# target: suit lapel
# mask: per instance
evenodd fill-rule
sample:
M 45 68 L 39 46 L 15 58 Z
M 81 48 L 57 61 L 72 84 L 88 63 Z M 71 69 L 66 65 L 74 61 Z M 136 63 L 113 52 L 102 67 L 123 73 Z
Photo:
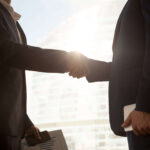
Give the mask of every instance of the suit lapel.
M 6 8 L 0 3 L 0 7 L 4 10 L 5 14 L 4 12 L 5 18 L 5 20 L 8 26 L 8 27 L 11 31 L 13 35 L 13 37 L 14 35 L 16 39 L 19 43 L 19 39 L 17 30 L 16 25 L 12 17 Z
M 20 33 L 22 40 L 23 44 L 27 44 L 27 42 L 25 34 L 19 23 L 17 21 L 17 27 Z
M 20 39 L 19 41 L 19 38 L 17 29 L 17 27 L 19 31 L 22 39 L 23 44 L 27 44 L 27 42 L 26 37 L 19 23 L 17 21 L 16 25 L 12 17 L 6 8 L 0 3 L 0 5 L 5 12 L 5 16 L 7 24 L 9 27 L 10 30 L 11 28 L 11 31 L 15 37 L 19 44 Z

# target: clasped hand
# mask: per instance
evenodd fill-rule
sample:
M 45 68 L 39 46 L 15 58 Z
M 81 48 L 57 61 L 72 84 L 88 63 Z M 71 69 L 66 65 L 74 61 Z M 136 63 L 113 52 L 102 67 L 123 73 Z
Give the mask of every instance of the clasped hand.
M 74 52 L 70 52 L 68 55 L 68 66 L 67 64 L 69 75 L 75 78 L 80 78 L 86 76 L 88 73 L 88 67 L 87 63 L 88 65 L 87 61 L 88 63 L 88 58 L 83 55 L 80 53 Z

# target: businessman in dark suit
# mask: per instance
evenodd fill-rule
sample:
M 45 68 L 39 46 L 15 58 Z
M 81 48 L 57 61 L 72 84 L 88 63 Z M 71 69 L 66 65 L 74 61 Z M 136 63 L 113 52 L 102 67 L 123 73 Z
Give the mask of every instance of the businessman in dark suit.
M 67 72 L 72 69 L 72 64 L 76 63 L 81 62 L 70 53 L 64 52 L 66 51 L 54 50 L 46 49 L 44 50 L 40 48 L 27 45 L 26 37 L 21 27 L 17 21 L 19 19 L 20 15 L 16 13 L 10 5 L 11 0 L 0 0 L 0 150 L 20 150 L 20 139 L 26 135 L 35 134 L 36 138 L 40 138 L 38 133 L 38 129 L 33 125 L 26 112 L 26 89 L 25 74 L 25 70 L 29 70 L 52 73 L 63 73 Z
M 122 136 L 127 136 L 130 150 L 150 150 L 150 0 L 128 0 L 119 18 L 116 28 L 113 45 L 113 61 L 109 63 L 90 59 L 82 57 L 89 71 L 87 73 L 86 77 L 89 82 L 102 81 L 109 81 L 109 95 L 110 121 L 111 127 L 115 134 Z M 123 111 L 123 107 L 131 104 L 136 104 L 135 110 L 129 115 L 128 119 L 124 123 Z M 80 77 L 80 70 L 77 68 L 69 73 L 74 77 Z M 128 126 L 132 124 L 133 132 L 125 133 L 124 128 Z

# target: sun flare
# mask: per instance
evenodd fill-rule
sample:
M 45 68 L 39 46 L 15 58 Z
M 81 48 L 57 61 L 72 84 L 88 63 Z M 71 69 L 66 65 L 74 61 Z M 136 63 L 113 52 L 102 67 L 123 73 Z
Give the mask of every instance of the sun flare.
M 75 51 L 80 52 L 85 55 L 96 59 L 109 60 L 111 59 L 111 44 L 112 42 L 105 37 L 108 33 L 109 26 L 104 26 L 104 22 L 106 19 L 101 17 L 101 10 L 103 10 L 98 7 L 100 6 L 91 6 L 93 7 L 78 12 L 55 28 L 49 35 L 44 42 L 41 43 L 42 47 L 46 48 L 63 49 L 69 51 Z M 113 35 L 109 34 L 110 38 L 111 40 L 112 36 Z

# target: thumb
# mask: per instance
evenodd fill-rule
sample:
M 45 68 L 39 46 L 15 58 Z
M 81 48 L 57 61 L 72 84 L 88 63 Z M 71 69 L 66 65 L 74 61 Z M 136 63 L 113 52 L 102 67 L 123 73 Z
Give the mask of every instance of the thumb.
M 131 113 L 129 116 L 121 126 L 124 128 L 129 127 L 127 126 L 131 125 L 132 120 L 131 117 Z
M 41 140 L 41 137 L 39 132 L 40 132 L 37 128 L 34 133 L 35 137 L 39 140 Z

